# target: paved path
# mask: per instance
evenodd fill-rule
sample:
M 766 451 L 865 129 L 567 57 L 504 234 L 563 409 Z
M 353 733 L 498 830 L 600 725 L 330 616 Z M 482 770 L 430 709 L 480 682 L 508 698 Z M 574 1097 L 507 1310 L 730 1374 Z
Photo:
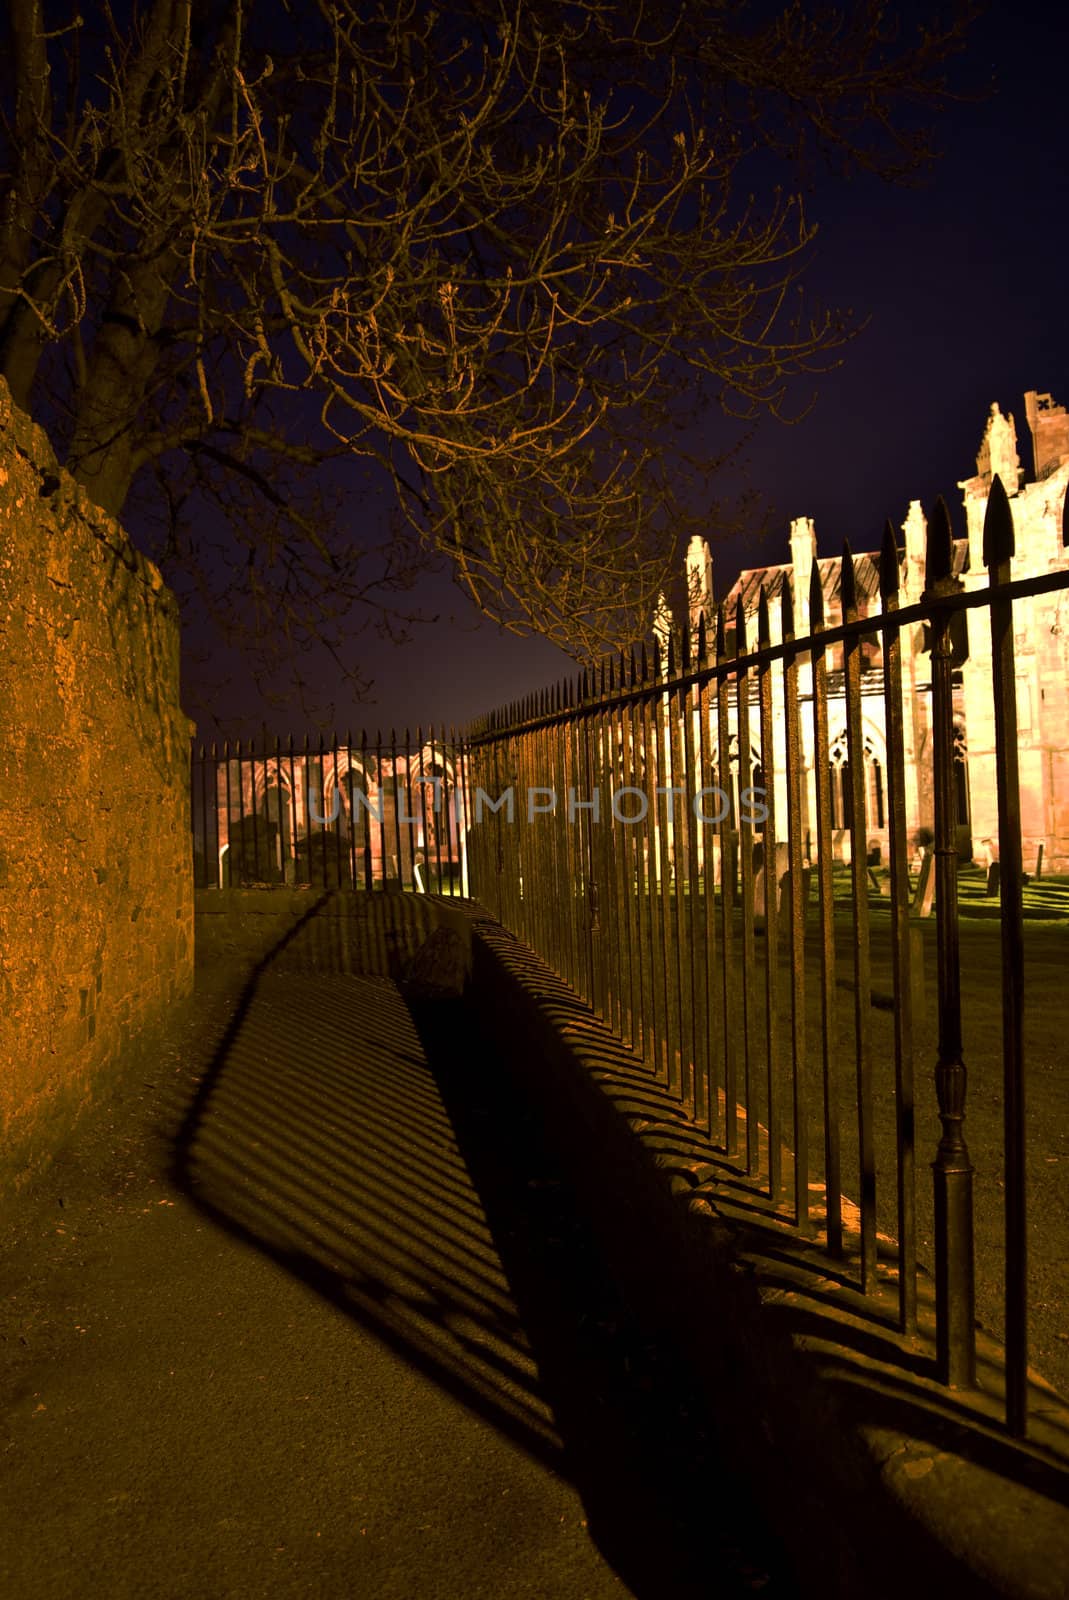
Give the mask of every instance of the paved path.
M 540 1134 L 503 1072 L 465 1025 L 413 1019 L 394 986 L 376 979 L 267 973 L 236 1010 L 220 975 L 206 975 L 196 1010 L 178 1026 L 149 1077 L 140 1070 L 91 1121 L 37 1196 L 11 1219 L 1 1270 L 0 1379 L 6 1428 L 0 1439 L 0 1592 L 14 1600 L 240 1600 L 321 1597 L 607 1600 L 792 1593 L 757 1517 L 717 1455 L 670 1360 L 637 1331 L 620 1307 Z

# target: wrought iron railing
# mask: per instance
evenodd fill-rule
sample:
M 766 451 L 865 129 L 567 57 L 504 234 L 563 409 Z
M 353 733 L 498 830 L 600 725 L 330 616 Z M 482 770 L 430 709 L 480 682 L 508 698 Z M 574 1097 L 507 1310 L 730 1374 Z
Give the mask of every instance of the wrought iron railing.
M 403 889 L 474 897 L 541 955 L 648 1065 L 777 1220 L 836 1258 L 864 1296 L 892 1297 L 898 1327 L 907 1337 L 918 1329 L 916 1126 L 934 1099 L 941 1132 L 921 1157 L 932 1162 L 936 1370 L 947 1385 L 975 1383 L 973 1163 L 965 1136 L 968 1074 L 963 1058 L 958 886 L 962 827 L 961 655 L 966 611 L 990 631 L 989 698 L 999 860 L 1006 1423 L 1016 1435 L 1026 1431 L 1028 1322 L 1024 1073 L 1023 869 L 1014 648 L 1014 602 L 1069 588 L 1069 568 L 1054 561 L 1040 577 L 1012 580 L 1012 508 L 996 477 L 983 530 L 987 583 L 954 577 L 949 518 L 941 501 L 929 524 L 925 591 L 917 604 L 900 605 L 898 549 L 888 526 L 880 559 L 881 612 L 858 616 L 852 553 L 843 547 L 842 620 L 826 626 L 819 571 L 814 564 L 806 637 L 795 637 L 791 583 L 783 585 L 779 629 L 763 592 L 754 630 L 741 605 L 649 656 L 645 649 L 496 713 L 464 735 L 320 741 L 201 745 L 191 767 L 197 885 L 280 884 Z M 884 1129 L 874 1083 L 873 1000 L 878 982 L 892 1015 L 893 1132 Z M 930 908 L 934 886 L 937 1037 L 929 1043 L 919 1025 L 924 959 L 915 912 Z M 874 634 L 882 641 L 877 695 L 862 659 Z M 869 713 L 878 702 L 885 724 L 877 763 Z M 930 799 L 930 818 L 917 816 L 918 771 Z M 923 707 L 924 740 L 908 724 Z M 917 682 L 917 648 L 931 665 Z M 880 940 L 874 984 L 873 929 Z
M 1010 502 L 995 478 L 984 524 L 985 586 L 953 576 L 950 521 L 941 501 L 928 527 L 925 590 L 919 604 L 899 605 L 899 554 L 889 525 L 880 558 L 881 612 L 858 617 L 852 553 L 843 548 L 841 621 L 826 627 L 819 573 L 814 564 L 807 637 L 795 637 L 790 583 L 784 585 L 780 637 L 772 639 L 768 598 L 762 594 L 754 639 L 741 608 L 649 658 L 644 649 L 493 715 L 464 742 L 472 894 L 545 959 L 648 1064 L 739 1172 L 801 1234 L 854 1263 L 863 1295 L 894 1293 L 898 1328 L 912 1335 L 918 1320 L 914 1076 L 917 943 L 912 875 L 918 814 L 907 806 L 907 775 L 922 767 L 931 790 L 934 845 L 937 1043 L 921 1065 L 922 1109 L 935 1098 L 941 1133 L 921 1158 L 932 1161 L 937 1376 L 964 1388 L 975 1383 L 973 1168 L 964 1133 L 968 1075 L 963 1059 L 958 890 L 960 855 L 955 688 L 962 612 L 970 611 L 989 627 L 1000 877 L 1005 1245 L 1005 1406 L 1010 1430 L 1026 1430 L 1027 1350 L 1021 843 L 1013 603 L 1069 586 L 1064 565 L 1027 580 L 1011 580 L 1014 533 Z M 874 1127 L 872 897 L 881 889 L 889 916 L 881 922 L 893 1020 L 892 1235 L 877 1232 L 877 1154 L 883 1202 L 887 1164 Z M 881 637 L 885 750 L 880 775 L 880 871 L 873 869 L 862 686 L 862 639 Z M 925 749 L 907 728 L 921 626 L 931 674 L 923 689 Z M 845 725 L 845 761 L 836 773 L 828 701 L 835 693 Z M 832 781 L 849 785 L 848 828 L 833 827 Z M 830 646 L 842 645 L 842 680 L 829 687 Z M 845 979 L 852 1014 L 844 1031 L 836 1008 Z
M 391 887 L 454 895 L 467 894 L 466 842 L 468 831 L 463 748 L 455 736 L 436 735 L 433 729 L 426 735 L 368 739 L 366 733 L 312 746 L 281 739 L 199 745 L 192 755 L 191 788 L 196 886 L 203 888 L 293 885 L 377 889 Z

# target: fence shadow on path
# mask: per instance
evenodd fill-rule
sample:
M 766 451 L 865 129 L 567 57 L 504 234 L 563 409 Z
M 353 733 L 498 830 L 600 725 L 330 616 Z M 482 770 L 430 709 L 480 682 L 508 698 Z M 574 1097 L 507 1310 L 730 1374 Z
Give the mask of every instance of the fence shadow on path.
M 701 1420 L 700 1407 L 666 1356 L 630 1323 L 533 1115 L 461 1002 L 406 1003 L 395 985 L 381 979 L 285 972 L 284 948 L 300 931 L 300 923 L 252 973 L 175 1137 L 174 1181 L 215 1224 L 291 1272 L 435 1385 L 579 1491 L 595 1544 L 639 1600 L 697 1600 L 698 1595 L 791 1594 L 772 1541 Z

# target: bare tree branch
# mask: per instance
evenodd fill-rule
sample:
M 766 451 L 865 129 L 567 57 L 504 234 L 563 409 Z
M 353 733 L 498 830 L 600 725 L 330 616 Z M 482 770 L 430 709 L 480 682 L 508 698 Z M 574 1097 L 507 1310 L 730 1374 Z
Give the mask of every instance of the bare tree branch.
M 154 492 L 171 526 L 206 492 L 227 512 L 253 612 L 267 615 L 271 581 L 299 633 L 323 625 L 317 583 L 339 604 L 386 601 L 349 545 L 343 519 L 328 527 L 302 509 L 294 473 L 349 459 L 389 475 L 409 555 L 386 563 L 386 583 L 407 583 L 420 552 L 447 557 L 472 600 L 510 629 L 539 631 L 582 657 L 641 635 L 695 517 L 677 467 L 665 464 L 674 429 L 703 405 L 746 419 L 804 408 L 814 376 L 837 362 L 851 328 L 838 315 L 808 309 L 799 291 L 815 232 L 799 191 L 814 153 L 840 166 L 906 179 L 927 160 L 930 115 L 947 95 L 943 77 L 973 12 L 903 39 L 878 0 L 837 12 L 787 0 L 774 14 L 745 0 L 626 5 L 620 0 L 465 0 L 441 9 L 424 0 L 337 0 L 289 9 L 246 0 L 103 0 L 84 21 L 72 6 L 47 32 L 40 0 L 13 0 L 9 10 L 0 182 L 0 372 L 49 431 L 71 471 L 109 511 Z

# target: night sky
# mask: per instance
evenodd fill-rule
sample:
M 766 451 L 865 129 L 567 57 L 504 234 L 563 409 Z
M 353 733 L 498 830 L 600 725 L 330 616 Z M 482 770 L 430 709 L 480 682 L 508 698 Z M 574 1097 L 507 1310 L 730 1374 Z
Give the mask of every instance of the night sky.
M 958 74 L 961 85 L 994 90 L 980 102 L 949 105 L 936 126 L 942 158 L 923 186 L 906 190 L 875 179 L 818 182 L 807 203 L 821 230 L 807 287 L 820 302 L 871 317 L 868 327 L 843 351 L 842 366 L 796 391 L 799 405 L 817 394 L 810 414 L 792 426 L 767 421 L 746 448 L 748 478 L 764 497 L 778 530 L 764 544 L 738 539 L 713 543 L 716 591 L 728 588 L 740 568 L 786 559 L 787 524 L 794 515 L 815 518 L 820 554 L 836 554 L 847 536 L 856 550 L 876 548 L 885 518 L 900 524 L 912 497 L 927 505 L 941 492 L 963 528 L 958 481 L 970 476 L 991 401 L 1015 413 L 1022 464 L 1032 471 L 1022 394 L 1033 387 L 1069 405 L 1069 338 L 1065 270 L 1069 244 L 1065 96 L 1066 22 L 1040 7 L 994 3 L 977 25 Z M 543 640 L 512 637 L 479 617 L 444 572 L 425 578 L 404 602 L 439 620 L 417 626 L 407 644 L 394 645 L 369 633 L 354 634 L 346 661 L 375 680 L 370 700 L 356 701 L 329 657 L 304 656 L 271 680 L 282 707 L 262 699 L 240 657 L 214 652 L 203 662 L 205 641 L 193 620 L 186 627 L 185 704 L 203 737 L 254 734 L 265 721 L 272 734 L 458 724 L 575 671 L 567 657 Z M 707 443 L 699 430 L 686 443 L 711 455 L 724 445 L 724 433 L 711 425 Z M 372 528 L 384 513 L 374 496 L 353 509 Z M 310 684 L 303 709 L 291 689 L 297 673 Z

